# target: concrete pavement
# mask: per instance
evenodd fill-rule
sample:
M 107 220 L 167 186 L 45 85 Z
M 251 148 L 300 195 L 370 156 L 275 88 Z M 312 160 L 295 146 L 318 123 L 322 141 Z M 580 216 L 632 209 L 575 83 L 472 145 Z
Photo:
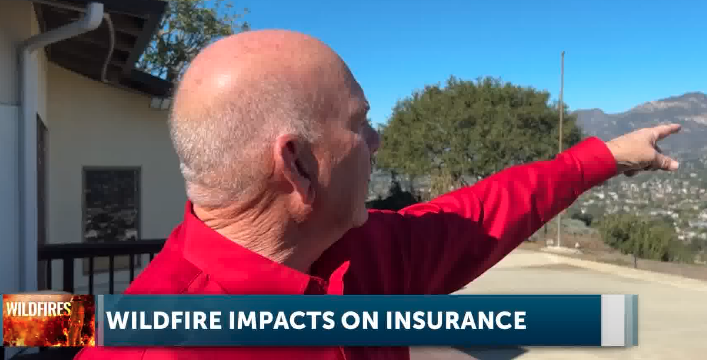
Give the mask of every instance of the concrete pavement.
M 480 294 L 638 294 L 639 326 L 639 346 L 625 349 L 601 348 L 581 349 L 538 348 L 492 349 L 415 348 L 410 351 L 413 360 L 431 359 L 460 360 L 478 359 L 482 360 L 587 359 L 707 359 L 707 283 L 678 277 L 574 259 L 552 254 L 517 250 L 459 293 Z

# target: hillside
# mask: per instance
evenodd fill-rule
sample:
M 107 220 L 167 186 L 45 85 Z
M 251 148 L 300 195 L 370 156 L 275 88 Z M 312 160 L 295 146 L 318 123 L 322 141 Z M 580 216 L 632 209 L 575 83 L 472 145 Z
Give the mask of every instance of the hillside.
M 661 142 L 660 146 L 665 153 L 679 160 L 681 164 L 679 171 L 672 173 L 660 173 L 642 174 L 633 178 L 618 177 L 608 182 L 605 186 L 594 189 L 581 197 L 573 207 L 573 210 L 598 216 L 624 211 L 663 217 L 672 221 L 681 239 L 687 243 L 703 243 L 707 238 L 707 94 L 693 92 L 682 95 L 644 103 L 622 113 L 616 114 L 607 114 L 599 109 L 575 111 L 579 123 L 586 135 L 596 136 L 607 140 L 636 129 L 669 122 L 682 124 L 683 129 L 680 133 Z

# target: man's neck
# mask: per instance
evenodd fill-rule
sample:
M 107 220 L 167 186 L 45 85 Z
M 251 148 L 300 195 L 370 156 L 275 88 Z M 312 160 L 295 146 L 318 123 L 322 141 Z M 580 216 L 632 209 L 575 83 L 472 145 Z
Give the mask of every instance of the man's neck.
M 309 233 L 285 216 L 279 216 L 270 212 L 253 209 L 245 211 L 237 211 L 230 209 L 208 210 L 194 206 L 194 214 L 206 225 L 226 238 L 245 248 L 273 261 L 304 273 L 308 273 L 311 266 L 321 255 L 325 249 L 316 249 L 317 240 L 326 240 Z

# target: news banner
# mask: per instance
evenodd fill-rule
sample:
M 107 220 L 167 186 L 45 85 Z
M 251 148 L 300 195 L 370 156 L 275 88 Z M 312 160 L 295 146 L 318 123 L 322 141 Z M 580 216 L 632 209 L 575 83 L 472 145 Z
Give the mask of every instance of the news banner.
M 138 295 L 3 295 L 3 347 L 166 346 L 473 346 L 629 347 L 637 345 L 637 295 L 441 295 L 419 296 L 310 296 Z

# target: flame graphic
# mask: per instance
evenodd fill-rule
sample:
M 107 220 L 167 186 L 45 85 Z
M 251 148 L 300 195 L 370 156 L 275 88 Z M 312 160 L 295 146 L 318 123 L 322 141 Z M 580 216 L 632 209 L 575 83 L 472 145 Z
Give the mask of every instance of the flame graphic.
M 93 297 L 88 295 L 3 295 L 3 303 L 14 301 L 23 302 L 39 301 L 62 302 L 72 302 L 72 306 L 82 307 L 84 317 L 72 325 L 71 315 L 67 314 L 58 316 L 12 316 L 8 313 L 8 309 L 3 305 L 3 346 L 52 347 L 79 346 L 95 346 L 94 326 L 95 322 L 95 305 Z M 77 341 L 70 345 L 69 335 L 72 329 L 78 334 Z

